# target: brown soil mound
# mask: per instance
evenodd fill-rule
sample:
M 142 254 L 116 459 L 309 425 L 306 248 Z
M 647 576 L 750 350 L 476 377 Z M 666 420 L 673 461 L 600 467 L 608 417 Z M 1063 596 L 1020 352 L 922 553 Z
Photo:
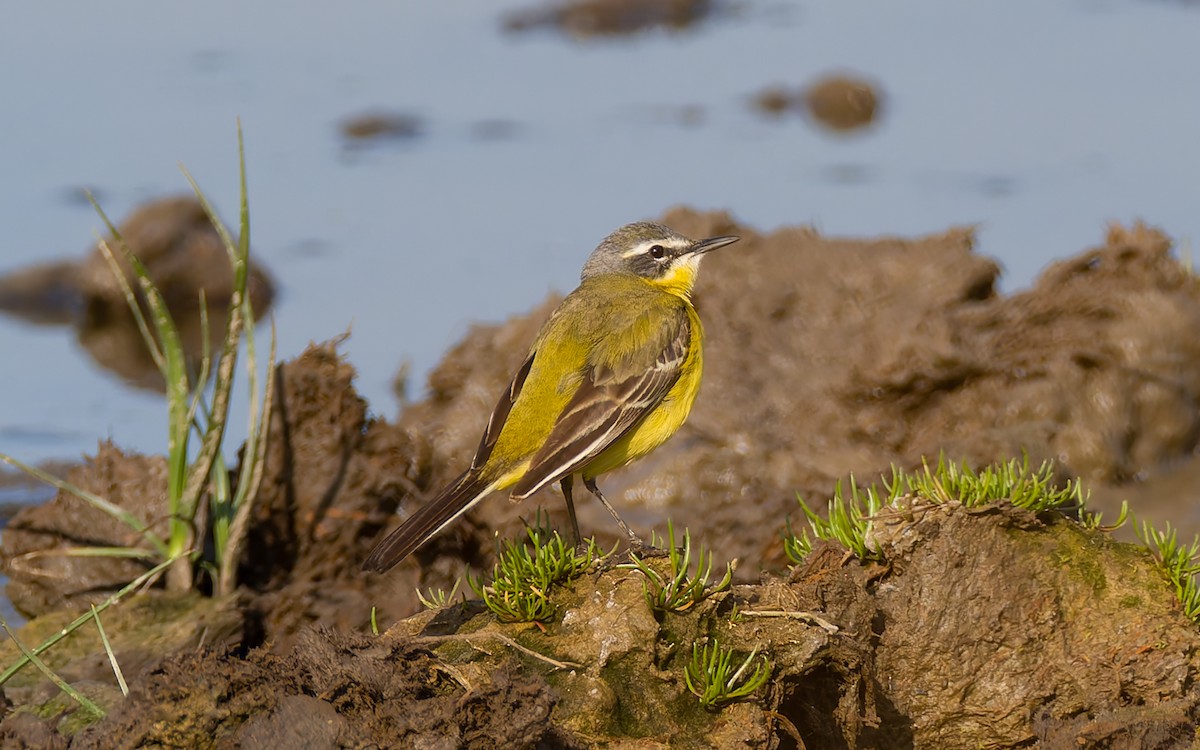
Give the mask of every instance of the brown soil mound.
M 66 608 L 84 608 L 143 573 L 147 566 L 136 560 L 106 557 L 70 557 L 60 553 L 69 547 L 148 547 L 135 532 L 107 514 L 62 491 L 50 503 L 21 509 L 4 529 L 0 558 L 9 580 L 6 592 L 15 607 L 29 616 Z M 167 480 L 166 458 L 127 454 L 108 441 L 101 443 L 96 455 L 85 464 L 67 471 L 66 482 L 104 498 L 126 510 L 157 533 L 165 536 L 167 525 L 162 496 Z

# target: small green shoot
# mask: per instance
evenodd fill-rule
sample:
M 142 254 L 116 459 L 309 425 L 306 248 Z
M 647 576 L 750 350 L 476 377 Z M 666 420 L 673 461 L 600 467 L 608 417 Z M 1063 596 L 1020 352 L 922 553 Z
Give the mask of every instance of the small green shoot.
M 810 527 L 797 535 L 791 532 L 790 526 L 784 541 L 785 553 L 793 563 L 800 563 L 810 553 L 817 540 L 833 540 L 839 542 L 863 562 L 882 562 L 881 554 L 871 548 L 867 540 L 871 519 L 886 504 L 897 498 L 890 487 L 887 496 L 881 496 L 877 488 L 872 485 L 861 491 L 851 475 L 848 495 L 844 494 L 840 479 L 835 485 L 834 497 L 830 500 L 828 508 L 828 519 L 823 518 L 798 495 L 797 499 Z
M 1084 528 L 1095 531 L 1112 532 L 1122 527 L 1129 520 L 1130 514 L 1128 502 L 1123 500 L 1116 520 L 1111 524 L 1103 525 L 1103 511 L 1093 511 L 1085 507 L 1081 510 L 1080 521 Z
M 1013 506 L 1037 513 L 1054 510 L 1083 507 L 1087 499 L 1078 480 L 1068 480 L 1061 488 L 1055 485 L 1054 462 L 1045 460 L 1037 470 L 1031 470 L 1027 454 L 1022 460 L 1013 459 L 1007 462 L 989 465 L 978 471 L 972 470 L 965 462 L 958 464 L 946 460 L 943 454 L 933 469 L 924 461 L 922 470 L 906 475 L 894 470 L 892 483 L 898 485 L 901 478 L 909 493 L 938 503 L 957 502 L 968 508 L 981 507 L 1000 500 L 1008 500 Z
M 799 563 L 807 557 L 817 540 L 833 540 L 839 542 L 863 562 L 883 562 L 882 554 L 868 543 L 871 520 L 875 515 L 904 496 L 914 496 L 937 504 L 957 503 L 967 508 L 980 508 L 999 501 L 1009 501 L 1013 506 L 1037 513 L 1075 509 L 1084 527 L 1111 531 L 1123 524 L 1128 517 L 1128 508 L 1124 506 L 1114 525 L 1102 526 L 1102 514 L 1088 510 L 1086 504 L 1088 497 L 1078 480 L 1069 480 L 1059 487 L 1055 483 L 1053 462 L 1047 460 L 1037 469 L 1031 469 L 1028 458 L 989 465 L 978 471 L 972 470 L 966 463 L 956 464 L 941 456 L 934 468 L 924 461 L 921 469 L 908 473 L 894 466 L 890 479 L 883 480 L 883 491 L 873 485 L 861 490 L 851 475 L 849 495 L 844 493 L 841 482 L 836 483 L 834 497 L 829 501 L 828 520 L 820 516 L 803 499 L 798 498 L 810 528 L 796 535 L 789 526 L 784 539 L 785 552 L 792 563 Z
M 446 607 L 458 592 L 462 582 L 462 578 L 457 578 L 449 593 L 440 588 L 436 589 L 430 588 L 423 592 L 418 588 L 416 592 L 420 603 L 428 610 L 438 610 Z
M 378 636 L 380 632 L 379 630 L 377 618 L 377 608 L 373 605 L 370 612 L 370 624 L 372 635 Z
M 734 653 L 732 649 L 722 649 L 715 638 L 701 649 L 698 643 L 693 643 L 691 658 L 684 670 L 685 683 L 690 692 L 698 697 L 702 706 L 707 710 L 715 710 L 725 704 L 742 699 L 750 695 L 767 682 L 772 672 L 771 666 L 765 657 L 756 663 L 757 647 L 734 669 Z M 747 675 L 747 671 L 754 664 L 753 674 Z
M 1174 589 L 1185 615 L 1194 622 L 1200 622 L 1200 589 L 1196 577 L 1200 570 L 1200 534 L 1195 537 L 1190 546 L 1180 545 L 1177 539 L 1177 532 L 1168 522 L 1161 532 L 1148 522 L 1143 521 L 1137 531 L 1138 536 L 1150 551 L 1164 576 Z
M 729 615 L 729 622 L 732 624 L 742 624 L 745 620 L 745 615 L 740 609 L 738 603 L 735 603 Z
M 493 567 L 492 583 L 488 584 L 467 575 L 468 584 L 499 620 L 506 622 L 544 622 L 553 618 L 557 609 L 549 597 L 552 587 L 578 576 L 604 556 L 593 540 L 586 540 L 586 547 L 582 553 L 563 540 L 557 531 L 551 532 L 543 522 L 540 511 L 536 524 L 527 528 L 528 541 L 505 540 L 500 544 L 499 560 Z
M 684 612 L 713 594 L 726 590 L 730 586 L 735 566 L 733 562 L 727 563 L 724 577 L 712 587 L 708 585 L 712 570 L 713 558 L 712 552 L 701 546 L 696 559 L 695 572 L 691 570 L 692 546 L 689 530 L 685 529 L 681 545 L 677 547 L 672 524 L 669 520 L 667 541 L 671 576 L 667 578 L 634 554 L 630 552 L 630 562 L 617 567 L 637 570 L 644 575 L 643 590 L 649 607 L 659 612 Z M 663 541 L 652 533 L 651 545 L 658 547 Z

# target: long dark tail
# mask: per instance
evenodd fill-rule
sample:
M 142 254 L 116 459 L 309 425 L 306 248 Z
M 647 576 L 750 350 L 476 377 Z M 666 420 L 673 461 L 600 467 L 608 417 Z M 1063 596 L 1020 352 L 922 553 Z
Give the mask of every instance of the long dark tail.
M 496 482 L 489 482 L 465 472 L 432 500 L 423 505 L 399 527 L 378 543 L 363 564 L 362 569 L 382 573 L 392 568 L 434 536 L 452 523 L 494 489 Z

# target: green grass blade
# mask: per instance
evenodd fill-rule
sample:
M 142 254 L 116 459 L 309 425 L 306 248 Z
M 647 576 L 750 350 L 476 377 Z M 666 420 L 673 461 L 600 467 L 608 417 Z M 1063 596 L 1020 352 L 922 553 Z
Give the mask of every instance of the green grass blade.
M 241 203 L 246 207 L 242 217 L 241 242 L 236 246 L 208 200 L 186 168 L 182 170 L 213 226 L 219 234 L 231 258 L 234 275 L 221 354 L 218 360 L 207 428 L 199 452 L 190 468 L 179 507 L 191 518 L 198 506 L 201 494 L 208 481 L 216 455 L 220 451 L 225 429 L 241 334 L 244 324 L 249 242 L 248 199 L 244 191 L 245 179 L 244 154 L 239 150 L 239 171 L 243 188 Z
M 152 334 L 127 278 L 106 241 L 101 237 L 98 242 L 98 246 L 110 267 L 116 280 L 121 288 L 134 319 L 160 373 L 165 373 L 165 364 L 159 343 Z M 85 190 L 87 199 L 99 216 L 113 238 L 120 242 L 120 233 L 99 204 L 90 190 Z
M 127 244 L 115 226 L 97 205 L 97 209 L 132 270 L 149 308 L 156 338 L 150 335 L 137 300 L 130 292 L 126 298 L 159 368 L 165 383 L 168 412 L 167 448 L 168 464 L 168 512 L 171 528 L 168 541 L 169 553 L 172 557 L 181 549 L 190 545 L 191 513 L 181 502 L 187 474 L 188 437 L 190 429 L 189 409 L 191 392 L 182 340 L 165 300 L 153 281 L 147 268 Z M 114 274 L 123 288 L 128 286 L 119 265 L 112 260 Z M 102 251 L 107 248 L 102 242 Z
M 102 612 L 125 597 L 129 593 L 152 582 L 180 558 L 170 558 L 158 564 L 138 577 L 121 589 L 107 598 L 99 605 L 93 605 L 93 610 L 85 613 L 39 645 L 0 673 L 0 686 L 3 685 L 31 661 L 30 656 L 35 656 L 50 648 L 90 620 L 95 612 Z M 184 552 L 183 558 L 191 552 Z
M 147 560 L 148 561 L 161 559 L 157 551 L 134 547 L 85 546 L 87 547 L 74 547 L 56 548 L 32 551 L 21 556 L 28 559 L 51 556 L 90 558 L 114 558 Z
M 72 698 L 86 711 L 99 719 L 107 714 L 96 704 L 67 683 L 17 637 L 4 618 L 0 616 L 0 626 L 26 658 L 65 694 Z
M 166 544 L 139 519 L 128 511 L 97 495 L 30 465 L 24 463 L 6 454 L 0 453 L 0 461 L 8 464 L 58 489 L 73 495 L 119 521 L 141 535 L 162 555 L 166 554 Z
M 115 257 L 109 245 L 104 239 L 100 238 L 97 243 L 98 248 L 109 266 L 111 272 L 121 289 L 127 305 L 134 319 L 139 331 L 156 367 L 160 373 L 165 373 L 166 367 L 164 356 L 158 341 L 151 332 L 136 296 L 125 275 L 124 271 Z M 114 235 L 116 231 L 110 224 L 110 228 Z M 107 222 L 107 217 L 103 218 Z
M 261 410 L 256 423 L 252 423 L 239 476 L 233 521 L 230 526 L 225 553 L 226 564 L 222 567 L 217 589 L 222 593 L 231 593 L 236 585 L 236 573 L 249 525 L 253 501 L 257 496 L 263 478 L 276 383 L 276 369 L 277 339 L 274 318 L 271 322 L 271 341 L 267 365 L 267 375 L 261 405 Z
M 124 696 L 128 698 L 129 692 L 128 687 L 110 642 L 105 631 L 97 611 L 95 605 L 91 605 L 91 611 L 92 617 L 95 623 L 106 654 L 119 686 Z

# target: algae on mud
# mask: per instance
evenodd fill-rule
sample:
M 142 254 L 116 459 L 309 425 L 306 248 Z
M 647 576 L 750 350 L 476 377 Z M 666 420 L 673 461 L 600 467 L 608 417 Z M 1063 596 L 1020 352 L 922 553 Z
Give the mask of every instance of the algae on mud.
M 966 229 L 918 240 L 838 241 L 798 227 L 763 236 L 723 215 L 675 210 L 663 222 L 693 235 L 741 234 L 747 263 L 715 257 L 696 294 L 709 334 L 705 382 L 690 423 L 646 464 L 615 475 L 610 495 L 645 530 L 670 519 L 723 558 L 741 560 L 733 593 L 656 621 L 633 572 L 612 570 L 574 581 L 546 635 L 530 626 L 500 625 L 469 611 L 420 615 L 376 639 L 346 632 L 367 629 L 372 605 L 385 623 L 418 609 L 416 588 L 449 587 L 466 563 L 479 571 L 492 561 L 496 532 L 512 538 L 521 528 L 517 509 L 493 499 L 385 578 L 358 574 L 358 561 L 391 516 L 445 481 L 471 450 L 488 409 L 554 301 L 504 325 L 475 327 L 430 377 L 431 396 L 406 408 L 395 424 L 371 417 L 334 345 L 315 346 L 280 368 L 267 462 L 234 613 L 242 623 L 240 645 L 169 654 L 127 673 L 135 692 L 105 719 L 69 740 L 72 746 L 175 741 L 247 743 L 287 726 L 308 727 L 326 747 L 374 736 L 401 743 L 439 736 L 453 743 L 582 746 L 599 742 L 789 745 L 788 733 L 768 709 L 788 719 L 809 747 L 1013 747 L 1080 739 L 1083 747 L 1137 747 L 1130 738 L 1165 737 L 1157 747 L 1188 747 L 1196 725 L 1197 628 L 1184 618 L 1148 554 L 1072 524 L 1009 512 L 913 507 L 910 519 L 882 531 L 890 568 L 842 563 L 844 550 L 820 545 L 789 580 L 758 575 L 785 566 L 780 532 L 798 491 L 807 498 L 827 496 L 837 477 L 872 475 L 940 453 L 978 465 L 1027 452 L 1033 461 L 1056 456 L 1063 472 L 1112 489 L 1145 480 L 1193 458 L 1200 438 L 1200 348 L 1194 336 L 1200 316 L 1197 280 L 1170 256 L 1168 239 L 1150 229 L 1112 230 L 1103 246 L 1051 267 L 1031 290 L 1005 297 L 995 290 L 996 264 L 975 254 Z M 762 645 L 776 670 L 760 700 L 707 715 L 683 685 L 682 657 L 706 635 L 746 653 Z M 787 617 L 728 618 L 734 602 L 743 610 L 812 611 L 839 628 L 835 634 Z M 45 727 L 18 710 L 0 723 L 0 740 L 18 742 Z M 486 634 L 489 629 L 580 669 L 558 671 Z M 26 529 L 54 546 L 54 510 L 30 511 Z M 608 530 L 590 503 L 579 509 L 582 527 Z M 184 705 L 177 735 L 156 724 Z M 44 592 L 17 603 L 42 608 L 54 597 Z M 102 479 L 106 459 L 80 469 Z M 561 500 L 546 501 L 561 522 Z

